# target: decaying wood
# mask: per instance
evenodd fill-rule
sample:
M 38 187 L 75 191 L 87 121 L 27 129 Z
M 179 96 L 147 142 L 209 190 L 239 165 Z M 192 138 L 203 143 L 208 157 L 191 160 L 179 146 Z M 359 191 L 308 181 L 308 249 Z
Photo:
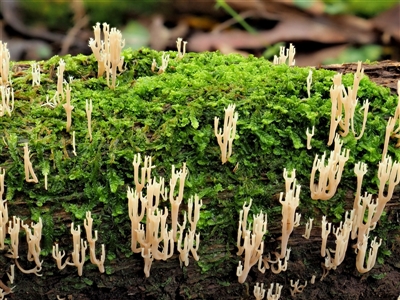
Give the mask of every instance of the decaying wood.
M 400 62 L 396 62 L 388 60 L 369 64 L 363 64 L 364 72 L 372 81 L 381 86 L 384 86 L 390 88 L 392 92 L 397 92 L 397 83 L 400 78 Z M 339 64 L 322 66 L 322 68 L 335 71 L 341 73 L 355 73 L 357 69 L 357 63 L 347 63 L 345 64 Z
M 262 282 L 267 286 L 276 281 L 285 285 L 282 294 L 283 300 L 290 296 L 289 280 L 310 280 L 313 274 L 320 278 L 322 273 L 321 264 L 324 260 L 319 256 L 320 240 L 320 220 L 316 219 L 309 240 L 303 239 L 304 225 L 295 229 L 289 240 L 292 251 L 287 271 L 273 277 L 269 269 L 263 274 L 253 267 L 244 285 L 237 282 L 236 269 L 239 258 L 236 254 L 235 236 L 237 228 L 232 228 L 227 234 L 231 237 L 223 242 L 214 236 L 214 232 L 202 233 L 202 243 L 199 250 L 200 260 L 197 264 L 192 258 L 188 267 L 180 268 L 178 253 L 166 261 L 154 261 L 149 278 L 145 278 L 143 271 L 143 260 L 138 253 L 126 258 L 125 253 L 120 253 L 110 262 L 106 262 L 106 273 L 100 274 L 95 266 L 89 267 L 90 263 L 85 264 L 83 277 L 79 278 L 74 267 L 68 267 L 62 271 L 56 270 L 54 261 L 49 255 L 44 258 L 42 277 L 18 273 L 16 277 L 16 288 L 9 299 L 58 299 L 56 298 L 77 299 L 254 299 L 251 293 L 256 282 Z M 355 271 L 355 254 L 350 245 L 344 262 L 321 282 L 317 280 L 313 286 L 309 284 L 302 294 L 297 295 L 296 299 L 352 299 L 370 299 L 379 294 L 384 295 L 396 288 L 400 290 L 399 286 L 390 286 L 394 281 L 400 282 L 400 240 L 397 232 L 392 232 L 388 229 L 387 237 L 393 241 L 391 259 L 376 267 L 366 275 L 362 276 Z M 376 83 L 391 88 L 394 92 L 400 76 L 400 63 L 389 61 L 363 65 L 366 74 Z M 279 247 L 280 223 L 268 224 L 269 236 L 265 243 L 265 254 Z M 400 221 L 399 189 L 386 209 L 389 221 L 395 223 Z M 322 66 L 322 68 L 344 73 L 356 71 L 357 63 L 350 64 Z M 0 254 L 0 275 L 3 282 L 7 281 L 6 272 L 12 262 Z M 59 227 L 69 223 L 69 215 L 62 210 L 54 215 L 55 226 Z M 23 205 L 24 201 L 20 200 L 10 210 L 17 210 L 20 215 L 29 215 L 29 210 Z M 349 191 L 346 196 L 346 209 L 352 208 L 353 192 Z M 378 277 L 385 276 L 386 280 L 375 280 L 373 276 Z M 334 248 L 334 242 L 330 240 L 327 247 Z M 68 229 L 63 239 L 70 240 Z M 26 249 L 22 248 L 20 253 L 26 253 Z M 223 193 L 220 197 L 227 197 Z

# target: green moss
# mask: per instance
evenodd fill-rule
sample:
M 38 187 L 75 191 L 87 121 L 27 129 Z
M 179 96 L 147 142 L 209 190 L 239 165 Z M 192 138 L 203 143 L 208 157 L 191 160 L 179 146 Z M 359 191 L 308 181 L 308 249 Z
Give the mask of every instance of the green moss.
M 238 214 L 244 202 L 253 199 L 252 211 L 257 212 L 261 209 L 269 213 L 269 222 L 280 222 L 280 208 L 275 196 L 284 189 L 283 168 L 296 169 L 298 182 L 302 185 L 300 211 L 306 215 L 325 214 L 332 220 L 337 220 L 349 207 L 345 207 L 344 196 L 346 191 L 355 187 L 356 181 L 353 171 L 353 164 L 360 160 L 367 162 L 369 170 L 364 179 L 364 187 L 370 192 L 376 191 L 376 173 L 382 150 L 387 117 L 395 112 L 396 98 L 389 90 L 377 86 L 365 77 L 360 83 L 359 104 L 369 98 L 371 103 L 365 135 L 357 142 L 352 135 L 344 139 L 344 147 L 351 149 L 351 158 L 347 164 L 337 194 L 332 201 L 312 201 L 308 191 L 309 175 L 314 157 L 330 150 L 326 145 L 329 130 L 330 110 L 329 91 L 334 73 L 326 70 L 314 70 L 311 98 L 307 99 L 306 82 L 308 68 L 275 66 L 263 59 L 216 53 L 187 54 L 182 60 L 175 60 L 176 53 L 170 51 L 171 59 L 167 71 L 159 76 L 150 70 L 153 58 L 160 62 L 161 53 L 147 49 L 136 51 L 124 50 L 126 70 L 117 77 L 118 85 L 115 90 L 108 89 L 105 78 L 96 79 L 97 67 L 93 56 L 65 56 L 66 70 L 64 77 L 72 76 L 72 130 L 76 132 L 77 156 L 72 153 L 72 134 L 65 131 L 66 113 L 61 105 L 53 109 L 44 105 L 47 95 L 53 95 L 56 89 L 55 72 L 60 56 L 41 63 L 43 85 L 33 89 L 27 73 L 13 80 L 16 93 L 15 110 L 11 118 L 7 116 L 0 118 L 0 134 L 4 139 L 0 146 L 0 165 L 6 169 L 7 198 L 10 204 L 21 198 L 28 204 L 33 219 L 45 218 L 45 229 L 49 237 L 44 242 L 44 249 L 48 254 L 53 240 L 68 232 L 55 232 L 51 213 L 64 210 L 76 224 L 81 224 L 87 210 L 93 210 L 94 226 L 99 232 L 100 242 L 106 243 L 108 260 L 116 253 L 129 253 L 130 222 L 127 212 L 126 187 L 133 185 L 133 171 L 132 162 L 134 154 L 151 155 L 155 166 L 154 173 L 169 178 L 172 163 L 178 168 L 186 161 L 190 173 L 185 190 L 185 199 L 197 192 L 204 202 L 198 228 L 205 244 L 217 240 L 222 244 L 235 244 Z M 228 163 L 221 165 L 220 152 L 213 130 L 214 116 L 223 118 L 224 108 L 234 102 L 239 115 L 236 138 L 233 144 L 233 155 Z M 41 182 L 34 184 L 24 182 L 23 151 L 21 144 L 29 142 L 32 164 Z M 85 108 L 87 98 L 93 100 L 92 122 L 93 140 L 89 141 Z M 312 150 L 306 151 L 306 128 L 316 127 Z M 399 161 L 400 155 L 391 142 L 388 153 Z M 347 86 L 352 85 L 353 75 L 343 75 L 343 81 Z M 48 190 L 44 189 L 43 173 L 48 173 Z M 229 258 L 225 256 L 211 261 L 216 265 Z M 363 115 L 356 113 L 356 125 L 361 124 Z M 203 270 L 212 267 L 203 262 L 199 262 Z M 232 171 L 237 162 L 239 167 L 236 173 Z

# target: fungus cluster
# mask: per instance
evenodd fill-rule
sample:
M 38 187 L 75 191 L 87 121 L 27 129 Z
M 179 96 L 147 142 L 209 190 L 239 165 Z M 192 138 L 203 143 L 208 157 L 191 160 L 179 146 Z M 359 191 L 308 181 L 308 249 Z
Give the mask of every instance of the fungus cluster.
M 96 26 L 94 26 L 94 32 L 95 38 L 90 38 L 89 42 L 89 46 L 92 50 L 95 57 L 98 63 L 98 77 L 100 77 L 106 72 L 107 85 L 113 89 L 115 89 L 116 85 L 116 80 L 117 70 L 122 73 L 123 69 L 124 58 L 121 54 L 122 49 L 125 45 L 125 40 L 122 39 L 122 34 L 118 29 L 114 28 L 110 29 L 109 24 L 103 22 L 103 32 L 104 40 L 101 39 L 101 34 L 100 23 L 96 23 Z M 110 85 L 110 75 L 112 77 L 112 81 Z
M 342 137 L 348 136 L 350 129 L 354 135 L 356 140 L 360 139 L 364 133 L 366 124 L 369 107 L 369 103 L 366 99 L 361 109 L 364 113 L 362 128 L 357 137 L 354 127 L 355 112 L 358 100 L 356 99 L 360 81 L 364 75 L 364 69 L 361 69 L 361 62 L 358 62 L 357 70 L 354 76 L 353 87 L 348 87 L 346 92 L 346 89 L 342 83 L 342 74 L 340 73 L 336 74 L 333 79 L 333 84 L 330 90 L 330 95 L 332 104 L 331 109 L 331 119 L 328 145 L 331 145 L 335 136 L 335 133 L 338 126 L 342 129 L 339 133 Z
M 42 260 L 39 258 L 41 250 L 40 242 L 41 243 L 43 223 L 41 217 L 36 224 L 33 221 L 30 226 L 23 221 L 20 217 L 13 216 L 11 220 L 9 220 L 7 204 L 7 200 L 3 200 L 5 171 L 4 169 L 0 169 L 1 173 L 0 178 L 0 250 L 5 249 L 5 245 L 6 233 L 10 238 L 10 246 L 6 256 L 14 260 L 15 264 L 22 273 L 29 274 L 33 273 L 38 276 L 41 276 L 40 272 L 42 268 Z M 73 251 L 71 255 L 72 263 L 69 262 L 70 258 L 69 256 L 63 265 L 60 260 L 65 256 L 65 252 L 59 251 L 57 242 L 53 248 L 53 258 L 56 260 L 58 269 L 62 269 L 67 265 L 73 265 L 77 267 L 79 276 L 82 276 L 83 266 L 85 259 L 85 251 L 87 248 L 87 242 L 80 238 L 81 232 L 79 224 L 76 230 L 74 227 L 74 222 L 71 225 L 71 233 L 73 237 Z M 90 212 L 87 212 L 85 222 L 86 235 L 90 248 L 90 261 L 98 266 L 100 272 L 104 272 L 105 251 L 104 244 L 102 246 L 102 252 L 100 260 L 96 258 L 95 243 L 97 240 L 97 231 L 95 231 L 95 237 L 92 236 L 92 226 L 93 220 Z M 21 266 L 18 260 L 20 256 L 19 253 L 19 235 L 22 227 L 25 231 L 27 246 L 28 244 L 27 260 L 36 263 L 32 269 L 26 269 Z M 12 273 L 14 274 L 13 268 Z
M 6 115 L 10 116 L 14 108 L 14 91 L 11 87 L 11 75 L 9 71 L 10 67 L 10 53 L 8 49 L 7 44 L 0 41 L 0 90 L 1 96 L 0 113 L 0 117 Z
M 62 260 L 65 255 L 65 251 L 59 251 L 59 247 L 57 242 L 53 247 L 52 252 L 52 256 L 56 261 L 58 269 L 62 270 L 68 265 L 74 266 L 77 268 L 79 277 L 83 275 L 83 266 L 85 262 L 85 258 L 87 246 L 87 242 L 89 244 L 90 262 L 96 265 L 101 273 L 104 273 L 105 250 L 105 246 L 103 243 L 101 246 L 101 254 L 100 259 L 97 258 L 96 253 L 96 242 L 98 239 L 98 234 L 96 229 L 94 239 L 92 233 L 93 220 L 91 216 L 91 211 L 86 212 L 86 217 L 84 221 L 84 225 L 86 234 L 86 242 L 81 236 L 81 229 L 79 224 L 76 230 L 72 221 L 71 228 L 73 250 L 70 257 L 67 258 L 63 264 Z M 72 263 L 70 261 L 72 257 Z
M 286 64 L 286 60 L 288 59 L 288 64 L 289 66 L 293 66 L 295 65 L 295 61 L 294 57 L 296 52 L 295 48 L 291 42 L 290 45 L 288 49 L 283 46 L 280 47 L 280 50 L 279 57 L 275 55 L 274 56 L 273 62 L 275 65 L 282 64 Z
M 133 253 L 141 253 L 144 260 L 144 272 L 147 278 L 150 276 L 150 270 L 153 260 L 166 260 L 174 254 L 175 243 L 177 243 L 180 263 L 188 267 L 189 261 L 189 254 L 190 252 L 196 261 L 200 258 L 197 253 L 200 242 L 200 234 L 196 232 L 196 225 L 200 216 L 200 209 L 202 202 L 197 195 L 188 199 L 188 212 L 184 214 L 184 219 L 181 225 L 179 222 L 178 216 L 180 209 L 180 205 L 183 199 L 185 181 L 188 171 L 184 162 L 181 170 L 175 172 L 175 167 L 172 165 L 171 178 L 169 184 L 169 192 L 165 185 L 165 180 L 162 176 L 158 180 L 150 175 L 153 168 L 151 157 L 146 156 L 142 168 L 141 165 L 141 154 L 136 154 L 133 161 L 135 188 L 128 188 L 127 192 L 129 216 L 131 220 L 131 249 Z M 169 200 L 171 207 L 171 212 L 165 206 L 163 210 L 159 208 L 161 200 Z M 170 212 L 171 216 L 171 225 L 168 229 L 167 218 Z M 190 228 L 185 231 L 187 220 L 189 220 Z
M 217 117 L 214 118 L 214 133 L 217 138 L 218 144 L 220 148 L 221 152 L 221 158 L 222 164 L 226 163 L 232 154 L 232 148 L 233 142 L 235 138 L 236 132 L 236 126 L 238 118 L 238 114 L 235 110 L 235 105 L 229 105 L 225 110 L 224 120 L 223 127 L 218 130 L 219 118 Z

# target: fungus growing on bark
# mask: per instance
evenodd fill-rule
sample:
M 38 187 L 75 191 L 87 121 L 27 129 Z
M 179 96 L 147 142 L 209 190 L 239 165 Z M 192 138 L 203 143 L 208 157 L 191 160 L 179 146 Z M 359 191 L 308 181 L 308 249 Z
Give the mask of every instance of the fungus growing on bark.
M 0 117 L 5 116 L 3 115 L 8 114 L 8 116 L 11 116 L 11 114 L 14 109 L 14 90 L 11 88 L 3 86 L 0 86 L 0 90 L 2 99 L 2 101 L 0 105 Z
M 32 69 L 32 87 L 35 86 L 40 86 L 40 67 L 36 62 L 31 65 Z
M 372 195 L 365 193 L 365 196 L 360 196 L 355 204 L 355 214 L 353 222 L 352 230 L 353 230 L 351 238 L 353 239 L 357 237 L 357 244 L 361 243 L 364 235 L 368 235 L 370 231 L 374 229 L 376 225 L 372 220 L 373 217 L 376 212 L 377 205 L 376 201 L 372 201 Z
M 4 42 L 0 41 L 0 85 L 5 86 L 10 83 L 10 76 L 9 72 L 10 66 L 9 67 L 10 61 L 10 53 L 7 47 L 7 43 L 2 43 Z
M 10 267 L 10 273 L 7 272 L 7 275 L 9 279 L 11 284 L 15 283 L 14 282 L 15 276 L 15 264 L 11 264 Z
M 123 70 L 124 57 L 121 55 L 122 49 L 125 45 L 125 40 L 122 39 L 122 35 L 120 31 L 115 28 L 111 28 L 109 36 L 109 41 L 105 41 L 105 50 L 106 48 L 105 55 L 106 59 L 105 62 L 107 78 L 107 83 L 110 87 L 109 81 L 109 77 L 110 73 L 112 77 L 111 89 L 115 89 L 116 83 L 117 68 L 121 73 Z
M 42 268 L 42 262 L 39 258 L 41 249 L 40 244 L 41 239 L 42 235 L 42 220 L 43 219 L 39 218 L 39 222 L 36 224 L 32 223 L 31 226 L 33 230 L 33 235 L 29 226 L 22 221 L 20 222 L 26 233 L 26 239 L 28 246 L 28 250 L 27 257 L 28 261 L 34 261 L 36 265 L 33 269 L 26 270 L 19 264 L 18 259 L 15 259 L 15 263 L 20 271 L 26 274 L 30 274 L 32 273 L 38 276 L 42 276 L 42 274 L 39 274 Z
M 179 208 L 181 203 L 183 199 L 184 185 L 186 177 L 188 173 L 186 166 L 186 163 L 183 163 L 182 169 L 176 173 L 174 165 L 172 165 L 172 171 L 170 182 L 169 200 L 171 205 L 171 217 L 172 225 L 171 223 L 172 230 L 172 234 L 174 237 L 175 241 L 177 241 L 177 230 L 178 218 Z M 175 198 L 174 192 L 176 185 L 178 178 L 179 180 L 179 187 L 178 194 Z
M 50 167 L 47 166 L 43 167 L 42 172 L 42 173 L 44 177 L 44 185 L 46 191 L 48 188 L 48 180 L 49 168 Z
M 150 276 L 151 265 L 154 260 L 165 260 L 169 258 L 173 255 L 175 241 L 178 241 L 177 248 L 180 253 L 179 257 L 180 263 L 189 264 L 189 253 L 190 251 L 195 259 L 199 259 L 197 252 L 200 242 L 200 234 L 195 234 L 196 226 L 200 216 L 200 209 L 202 202 L 197 195 L 189 199 L 188 204 L 188 210 L 190 229 L 184 238 L 184 229 L 186 225 L 186 212 L 184 215 L 184 221 L 182 225 L 178 222 L 179 207 L 183 199 L 185 180 L 188 173 L 185 162 L 179 171 L 175 171 L 174 165 L 172 164 L 169 194 L 164 186 L 164 178 L 160 177 L 159 181 L 151 177 L 151 169 L 155 166 L 152 166 L 151 157 L 146 156 L 139 179 L 139 168 L 141 163 L 140 154 L 136 154 L 133 161 L 135 189 L 128 188 L 127 192 L 129 216 L 131 220 L 131 248 L 134 253 L 141 253 L 144 260 L 144 272 L 146 277 Z M 171 229 L 168 229 L 167 221 L 168 213 L 168 208 L 166 207 L 162 210 L 158 207 L 161 199 L 165 200 L 169 198 L 171 206 Z M 178 192 L 175 191 L 177 184 L 179 185 Z M 143 189 L 147 180 L 146 190 Z M 145 218 L 145 224 L 141 223 Z M 179 225 L 179 231 L 176 229 Z
M 310 178 L 310 184 L 311 198 L 315 200 L 327 200 L 333 197 L 336 192 L 339 183 L 341 179 L 342 173 L 344 169 L 345 164 L 349 158 L 349 150 L 344 149 L 342 153 L 341 149 L 343 144 L 340 140 L 339 136 L 336 134 L 335 142 L 335 146 L 333 151 L 331 151 L 330 156 L 328 160 L 327 165 L 325 165 L 325 152 L 319 160 L 318 155 L 315 156 Z M 319 179 L 318 184 L 315 184 L 315 176 L 317 169 L 319 172 Z
M 106 71 L 107 85 L 113 89 L 115 89 L 116 85 L 116 81 L 117 69 L 121 72 L 123 68 L 124 59 L 121 55 L 122 48 L 125 46 L 125 40 L 122 39 L 122 35 L 120 31 L 115 28 L 111 28 L 111 32 L 108 24 L 103 22 L 103 30 L 104 40 L 101 40 L 101 36 L 100 23 L 98 22 L 94 27 L 93 25 L 95 38 L 96 39 L 90 38 L 89 45 L 98 63 L 98 77 L 101 77 Z M 112 81 L 111 86 L 109 81 L 110 73 L 112 77 Z
M 286 190 L 285 196 L 285 200 L 283 200 L 283 192 L 280 193 L 279 201 L 282 206 L 282 228 L 281 247 L 280 254 L 276 254 L 278 258 L 283 259 L 287 254 L 287 247 L 289 238 L 295 226 L 298 226 L 300 216 L 295 214 L 296 209 L 299 204 L 299 199 L 301 187 L 300 185 L 296 185 L 295 170 L 292 170 L 291 175 L 292 176 L 288 176 L 288 173 L 285 167 L 283 174 L 285 180 Z
M 75 155 L 73 156 L 77 156 L 76 149 L 76 144 L 75 135 L 75 131 L 73 131 L 72 134 L 72 145 L 73 151 L 71 152 Z
M 153 59 L 153 60 L 151 68 L 152 72 L 155 72 L 156 68 L 158 68 L 158 70 L 157 74 L 161 74 L 165 72 L 168 66 L 169 60 L 170 55 L 168 53 L 168 55 L 164 52 L 163 52 L 161 60 L 162 62 L 160 67 L 159 68 L 155 59 Z
M 314 135 L 315 125 L 314 127 L 313 125 L 312 130 L 310 134 L 308 126 L 306 132 L 307 140 L 307 149 L 310 150 L 312 148 L 311 143 L 312 136 Z
M 90 252 L 90 259 L 91 263 L 97 265 L 101 273 L 104 273 L 105 269 L 104 270 L 105 252 L 105 246 L 104 244 L 100 245 L 102 246 L 102 250 L 101 254 L 100 259 L 97 259 L 96 254 L 96 242 L 98 239 L 98 231 L 96 230 L 94 231 L 95 235 L 94 239 L 92 235 L 93 218 L 91 217 L 91 213 L 92 212 L 88 211 L 86 213 L 86 217 L 84 221 L 84 224 L 86 235 L 87 240 L 89 244 Z
M 290 256 L 291 250 L 291 248 L 287 248 L 286 251 L 286 253 L 284 257 L 280 259 L 277 253 L 276 256 L 277 256 L 275 261 L 268 259 L 267 262 L 272 264 L 271 267 L 271 272 L 275 274 L 278 274 L 282 272 L 287 270 L 287 267 Z M 266 260 L 264 259 L 263 258 L 264 265 L 266 264 Z M 276 264 L 276 268 L 275 266 Z
M 315 284 L 316 275 L 312 275 L 310 282 L 311 284 Z
M 21 225 L 24 229 L 26 234 L 26 238 L 28 246 L 28 252 L 27 257 L 28 261 L 34 261 L 37 266 L 41 267 L 42 262 L 39 260 L 39 256 L 41 251 L 40 243 L 42 235 L 42 229 L 43 225 L 42 220 L 40 217 L 38 223 L 32 223 L 30 227 L 33 229 L 33 234 L 32 232 L 28 225 L 21 221 Z
M 364 262 L 366 258 L 366 253 L 368 245 L 368 236 L 364 235 L 363 239 L 361 244 L 357 246 L 358 250 L 357 254 L 356 263 L 357 270 L 361 273 L 365 273 L 371 270 L 374 266 L 376 261 L 378 250 L 378 248 L 381 246 L 382 240 L 381 238 L 378 244 L 376 241 L 376 236 L 373 241 L 372 239 L 371 246 L 366 262 L 365 266 Z
M 181 52 L 182 44 L 182 38 L 180 38 L 178 37 L 176 42 L 177 48 L 177 52 L 178 52 L 176 57 L 177 57 L 178 60 L 182 59 L 186 53 L 186 47 L 187 41 L 183 41 L 183 49 Z
M 308 219 L 310 220 L 306 223 L 305 234 L 301 236 L 305 237 L 303 238 L 309 239 L 312 227 L 312 225 L 313 219 L 311 218 Z
M 9 221 L 8 232 L 10 236 L 11 242 L 11 248 L 7 251 L 10 253 L 5 255 L 10 258 L 17 259 L 19 258 L 18 252 L 19 240 L 20 222 L 20 218 L 13 216 L 13 217 L 12 221 Z
M 66 95 L 66 102 L 63 106 L 66 112 L 67 121 L 66 122 L 66 131 L 69 132 L 71 127 L 72 121 L 72 111 L 74 108 L 75 107 L 71 105 L 71 88 L 69 84 L 67 84 L 65 89 Z
M 326 253 L 326 247 L 328 235 L 330 234 L 332 223 L 327 222 L 326 220 L 326 216 L 323 216 L 322 219 L 322 223 L 321 227 L 322 231 L 321 234 L 322 240 L 321 249 L 320 253 L 322 257 L 325 257 Z
M 95 39 L 91 38 L 89 40 L 89 46 L 91 49 L 98 63 L 98 73 L 97 77 L 99 78 L 100 77 L 104 74 L 105 70 L 105 61 L 106 57 L 104 52 L 106 51 L 105 45 L 108 41 L 109 29 L 109 24 L 105 23 L 103 23 L 103 28 L 104 40 L 101 40 L 101 33 L 100 24 L 98 21 L 94 27 L 93 25 Z
M 245 254 L 244 263 L 240 261 L 236 273 L 238 277 L 238 281 L 241 283 L 244 283 L 251 268 L 254 265 L 258 262 L 259 269 L 263 272 L 261 268 L 262 257 L 264 245 L 263 241 L 263 237 L 267 230 L 267 215 L 260 212 L 260 214 L 253 216 L 253 225 L 252 231 L 247 230 L 247 218 L 249 210 L 251 206 L 252 200 L 251 199 L 248 206 L 246 206 L 246 202 L 244 203 L 243 208 L 240 212 L 238 231 L 237 240 L 237 244 L 238 250 L 237 255 L 241 256 L 243 253 Z M 243 244 L 240 242 L 243 238 Z
M 283 46 L 280 47 L 280 53 L 279 57 L 275 55 L 273 61 L 273 62 L 275 65 L 280 64 L 286 64 L 287 57 L 288 59 L 289 57 L 288 65 L 290 66 L 294 66 L 295 64 L 295 59 L 294 61 L 295 52 L 296 54 L 295 48 L 291 42 L 288 49 Z
M 24 146 L 24 164 L 25 178 L 26 182 L 31 182 L 38 183 L 38 180 L 36 175 L 33 169 L 32 164 L 30 160 L 30 156 L 29 154 L 30 152 L 28 147 L 28 143 L 25 143 Z M 32 176 L 32 178 L 29 177 Z
M 296 294 L 301 293 L 302 293 L 304 289 L 307 285 L 307 281 L 306 280 L 304 285 L 299 285 L 299 280 L 293 283 L 293 280 L 290 280 L 290 284 L 293 289 L 291 289 L 291 293 L 292 297 L 295 297 Z
M 312 70 L 309 70 L 309 73 L 307 79 L 307 93 L 309 99 L 310 97 L 311 91 L 312 75 Z
M 214 132 L 218 142 L 221 152 L 221 159 L 223 165 L 226 161 L 227 162 L 232 153 L 232 146 L 236 133 L 236 125 L 238 118 L 238 113 L 233 111 L 236 109 L 234 104 L 230 104 L 225 110 L 225 114 L 223 128 L 218 128 L 219 118 L 217 117 L 214 118 Z
M 335 241 L 336 246 L 335 250 L 326 249 L 326 254 L 324 268 L 327 272 L 332 269 L 336 269 L 343 261 L 346 253 L 352 225 L 354 214 L 354 210 L 349 215 L 346 211 L 345 221 L 343 224 L 342 221 L 336 231 L 334 227 L 333 231 L 336 238 L 336 243 Z M 334 258 L 331 257 L 331 253 L 334 253 Z
M 347 90 L 341 82 L 342 78 L 342 73 L 336 74 L 333 78 L 333 84 L 330 90 L 330 95 L 332 104 L 331 109 L 331 113 L 330 132 L 328 141 L 328 145 L 331 145 L 338 125 L 342 130 L 339 134 L 343 137 L 347 136 L 350 131 L 350 126 L 352 132 L 357 140 L 361 138 L 365 130 L 369 106 L 368 100 L 365 101 L 360 110 L 364 111 L 363 123 L 359 134 L 357 137 L 354 128 L 354 116 L 357 103 L 357 94 L 359 87 L 359 83 L 364 74 L 364 69 L 361 69 L 361 63 L 359 60 L 356 73 L 354 74 L 353 87 L 348 87 Z
M 57 103 L 60 103 L 59 96 L 61 96 L 61 100 L 64 100 L 65 96 L 63 88 L 64 79 L 63 76 L 65 69 L 65 62 L 62 58 L 61 60 L 60 58 L 59 65 L 57 68 L 57 89 L 56 93 L 54 97 L 54 101 Z
M 5 245 L 5 239 L 7 232 L 8 214 L 7 201 L 3 199 L 4 189 L 5 169 L 1 168 L 0 169 L 0 250 L 3 250 Z
M 59 251 L 58 243 L 55 243 L 52 248 L 52 255 L 54 259 L 55 259 L 57 264 L 57 268 L 60 270 L 64 269 L 69 263 L 70 257 L 68 257 L 64 263 L 65 264 L 62 264 L 62 260 L 65 255 L 65 251 Z
M 92 142 L 92 137 L 91 120 L 91 116 L 93 109 L 92 100 L 91 98 L 89 103 L 87 99 L 86 102 L 86 110 L 87 122 L 89 137 L 90 142 Z
M 73 265 L 77 268 L 79 277 L 80 276 L 82 276 L 83 272 L 83 266 L 85 262 L 85 254 L 87 247 L 87 242 L 85 241 L 81 238 L 81 231 L 80 226 L 79 224 L 76 230 L 74 227 L 74 223 L 72 223 L 71 226 L 71 233 L 73 237 L 73 251 L 71 255 L 72 259 L 72 263 L 68 262 L 65 262 L 69 265 Z
M 271 283 L 270 287 L 267 292 L 267 300 L 279 300 L 281 295 L 281 293 L 283 286 L 278 283 L 274 284 L 274 283 Z M 275 293 L 274 290 L 274 286 L 275 284 Z
M 4 295 L 5 296 L 11 293 L 13 293 L 13 288 L 14 290 L 15 286 L 11 288 L 6 285 L 0 280 L 0 299 L 3 299 Z M 8 299 L 6 298 L 4 298 L 6 300 Z
M 85 255 L 87 247 L 87 242 L 89 242 L 90 252 L 90 259 L 91 263 L 97 265 L 100 272 L 104 274 L 105 251 L 105 247 L 102 243 L 102 249 L 100 259 L 96 258 L 95 244 L 98 238 L 97 230 L 94 232 L 95 236 L 93 239 L 92 232 L 92 228 L 93 220 L 91 216 L 91 212 L 87 210 L 86 217 L 84 223 L 87 240 L 85 242 L 81 237 L 81 229 L 79 224 L 75 230 L 73 222 L 71 225 L 71 230 L 72 238 L 73 250 L 70 257 L 68 257 L 62 264 L 62 260 L 65 255 L 65 251 L 59 251 L 59 247 L 57 243 L 53 245 L 52 252 L 52 256 L 56 261 L 58 269 L 62 270 L 68 265 L 77 267 L 79 277 L 83 275 L 83 266 L 85 262 Z M 70 258 L 72 258 L 72 262 L 70 262 Z
M 261 287 L 259 282 L 258 281 L 254 287 L 253 294 L 255 296 L 256 300 L 262 300 L 264 298 L 266 290 L 264 289 L 264 285 L 265 284 L 261 283 Z
M 195 234 L 196 230 L 196 226 L 198 221 L 200 217 L 200 209 L 202 205 L 202 202 L 196 194 L 194 197 L 194 203 L 193 200 L 193 196 L 189 198 L 188 203 L 188 217 L 190 225 L 190 230 L 187 231 L 183 243 L 183 248 L 182 245 L 183 233 L 186 223 L 186 211 L 184 217 L 184 221 L 182 225 L 179 225 L 179 236 L 177 248 L 180 253 L 179 259 L 182 267 L 183 261 L 187 267 L 189 263 L 189 252 L 191 252 L 194 259 L 197 261 L 200 259 L 197 252 L 199 247 L 200 241 L 200 233 Z M 193 203 L 194 205 L 194 212 L 193 209 Z
M 373 224 L 374 223 L 378 222 L 382 213 L 387 202 L 389 202 L 393 195 L 394 189 L 400 182 L 400 163 L 396 161 L 392 162 L 392 157 L 386 156 L 383 161 L 379 163 L 378 173 L 379 185 L 379 190 L 378 194 L 376 211 L 372 219 Z M 387 194 L 385 196 L 385 189 Z M 387 189 L 385 188 L 387 184 Z

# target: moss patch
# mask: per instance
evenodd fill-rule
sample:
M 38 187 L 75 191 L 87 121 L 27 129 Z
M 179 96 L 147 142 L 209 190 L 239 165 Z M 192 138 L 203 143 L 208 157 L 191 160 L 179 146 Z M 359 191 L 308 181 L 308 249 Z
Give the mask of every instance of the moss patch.
M 126 70 L 117 77 L 118 85 L 115 90 L 108 89 L 105 78 L 96 78 L 97 64 L 92 56 L 63 56 L 66 63 L 64 78 L 72 77 L 72 131 L 76 131 L 77 157 L 72 152 L 72 134 L 65 131 L 66 116 L 62 105 L 52 108 L 45 105 L 47 95 L 54 95 L 56 88 L 55 70 L 60 58 L 56 57 L 40 63 L 42 86 L 32 88 L 30 70 L 24 63 L 13 63 L 13 69 L 23 69 L 12 77 L 15 94 L 15 108 L 11 117 L 0 117 L 0 166 L 6 169 L 6 195 L 9 205 L 10 215 L 18 213 L 15 203 L 23 203 L 29 210 L 23 218 L 37 220 L 41 215 L 44 220 L 44 252 L 50 253 L 52 243 L 68 233 L 65 225 L 72 221 L 81 224 L 87 210 L 93 211 L 94 226 L 99 232 L 99 243 L 105 243 L 109 259 L 118 255 L 130 255 L 130 222 L 127 211 L 126 189 L 133 184 L 133 156 L 137 153 L 151 156 L 155 165 L 154 174 L 169 178 L 172 164 L 179 168 L 185 161 L 190 172 L 185 190 L 185 201 L 196 192 L 204 201 L 198 226 L 205 246 L 214 243 L 231 245 L 235 244 L 238 214 L 244 202 L 253 199 L 252 213 L 261 210 L 268 212 L 269 223 L 280 222 L 280 207 L 276 195 L 284 190 L 283 168 L 296 169 L 298 182 L 303 186 L 299 209 L 305 217 L 326 214 L 331 221 L 340 219 L 347 207 L 344 201 L 346 191 L 355 189 L 356 179 L 353 172 L 354 162 L 365 161 L 370 169 L 364 179 L 364 190 L 374 193 L 377 189 L 377 165 L 381 158 L 386 122 L 393 113 L 398 99 L 386 89 L 377 86 L 365 77 L 361 81 L 358 96 L 360 104 L 368 98 L 371 102 L 365 135 L 357 142 L 351 134 L 344 139 L 344 147 L 351 151 L 337 194 L 330 201 L 312 201 L 309 194 L 309 176 L 314 156 L 331 150 L 327 145 L 331 104 L 329 94 L 334 71 L 314 70 L 311 98 L 307 99 L 306 80 L 309 69 L 283 65 L 275 66 L 263 59 L 216 53 L 187 54 L 182 60 L 175 60 L 176 52 L 170 52 L 171 58 L 167 71 L 159 76 L 150 70 L 153 57 L 160 65 L 161 53 L 147 49 L 137 51 L 125 50 L 123 54 L 126 64 Z M 228 163 L 221 165 L 219 148 L 214 133 L 214 116 L 223 117 L 225 107 L 233 102 L 238 112 L 237 135 L 233 144 L 233 154 Z M 39 178 L 39 184 L 26 183 L 24 179 L 23 146 L 28 141 L 33 166 Z M 93 100 L 92 126 L 93 140 L 89 141 L 85 108 L 87 99 Z M 311 150 L 306 150 L 306 128 L 316 127 Z M 221 257 L 200 263 L 201 269 L 206 270 L 211 268 L 208 263 L 220 264 L 228 258 Z M 391 141 L 388 152 L 395 160 L 400 160 L 400 153 Z M 353 75 L 343 75 L 344 86 L 352 86 Z M 356 129 L 362 122 L 362 114 L 356 111 Z M 48 191 L 44 189 L 43 173 L 48 173 Z M 233 169 L 238 162 L 239 168 L 234 174 Z

